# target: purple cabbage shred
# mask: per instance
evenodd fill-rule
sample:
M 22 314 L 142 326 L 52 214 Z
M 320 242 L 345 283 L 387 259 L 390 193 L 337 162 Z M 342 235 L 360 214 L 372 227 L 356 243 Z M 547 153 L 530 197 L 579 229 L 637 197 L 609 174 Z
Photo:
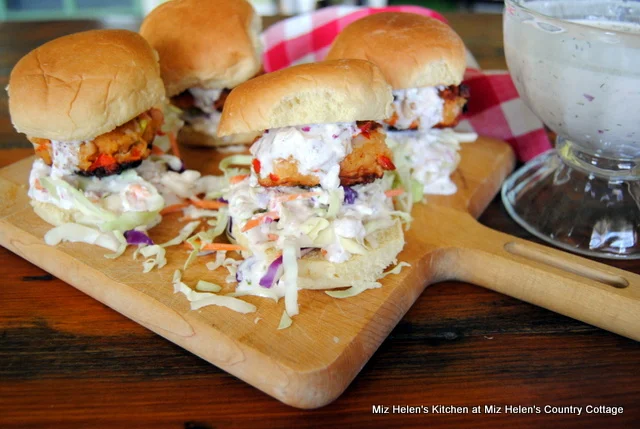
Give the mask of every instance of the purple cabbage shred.
M 135 230 L 129 230 L 124 232 L 124 236 L 126 240 L 128 245 L 139 245 L 143 244 L 148 245 L 153 245 L 154 243 L 148 235 L 141 231 Z
M 358 193 L 350 187 L 349 186 L 345 186 L 343 187 L 344 191 L 344 203 L 349 204 L 353 204 L 358 196 Z

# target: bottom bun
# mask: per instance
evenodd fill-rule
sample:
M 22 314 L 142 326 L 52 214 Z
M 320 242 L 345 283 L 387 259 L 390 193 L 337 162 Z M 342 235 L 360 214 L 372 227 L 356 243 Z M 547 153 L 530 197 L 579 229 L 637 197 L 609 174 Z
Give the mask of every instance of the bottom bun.
M 66 210 L 50 203 L 46 203 L 34 200 L 31 200 L 31 205 L 33 208 L 35 213 L 46 222 L 54 226 L 58 226 L 67 223 L 76 222 L 76 218 L 80 213 L 74 210 Z
M 235 145 L 251 144 L 261 133 L 254 133 L 238 134 L 221 138 L 216 136 L 197 131 L 189 125 L 184 125 L 179 133 L 178 138 L 180 143 L 191 146 L 204 147 L 219 147 Z
M 354 255 L 348 260 L 342 263 L 334 263 L 325 259 L 318 248 L 303 256 L 298 262 L 298 289 L 332 289 L 350 286 L 359 281 L 378 281 L 387 267 L 395 263 L 397 256 L 403 248 L 405 244 L 401 221 L 395 218 L 393 225 L 388 228 L 374 232 L 368 242 L 371 249 L 366 255 Z M 237 240 L 238 244 L 248 247 L 246 237 L 236 229 L 234 224 L 233 233 Z M 269 256 L 276 257 L 275 253 Z

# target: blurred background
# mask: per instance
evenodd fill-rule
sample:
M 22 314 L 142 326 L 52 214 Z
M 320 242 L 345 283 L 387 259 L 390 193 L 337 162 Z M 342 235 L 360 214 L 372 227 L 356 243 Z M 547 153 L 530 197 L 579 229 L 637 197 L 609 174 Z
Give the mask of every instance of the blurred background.
M 159 4 L 169 0 L 0 0 L 0 21 L 22 21 L 101 18 L 126 20 L 131 19 L 138 20 Z M 408 4 L 418 5 L 444 12 L 462 11 L 488 13 L 502 13 L 503 0 L 250 0 L 260 15 L 289 15 L 311 11 L 318 8 L 339 4 L 358 5 L 365 5 L 378 7 L 387 5 Z

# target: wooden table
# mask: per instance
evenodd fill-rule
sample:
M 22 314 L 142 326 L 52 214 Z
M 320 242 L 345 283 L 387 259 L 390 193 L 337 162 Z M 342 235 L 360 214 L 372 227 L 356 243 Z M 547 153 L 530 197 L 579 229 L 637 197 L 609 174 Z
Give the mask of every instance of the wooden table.
M 428 288 L 337 402 L 316 411 L 300 411 L 284 405 L 134 323 L 0 247 L 0 427 L 163 427 L 208 428 L 233 426 L 300 427 L 319 425 L 399 426 L 546 427 L 629 427 L 640 422 L 640 345 L 636 342 L 475 286 L 458 283 L 442 283 Z M 0 86 L 5 87 L 12 65 L 29 50 L 54 37 L 99 26 L 96 22 L 0 24 Z M 459 32 L 483 68 L 505 68 L 500 16 L 447 14 L 450 23 Z M 12 131 L 7 109 L 5 92 L 0 94 L 0 167 L 31 154 L 27 140 Z M 469 406 L 470 414 L 372 414 L 373 405 L 430 405 Z M 532 238 L 508 217 L 498 198 L 480 219 L 487 226 L 521 237 Z M 622 415 L 590 414 L 545 414 L 544 406 L 583 406 L 590 405 L 624 407 Z M 505 414 L 505 405 L 542 407 L 541 414 Z M 639 262 L 610 262 L 617 267 L 640 273 Z M 502 414 L 484 414 L 484 405 L 502 406 Z M 471 414 L 471 406 L 482 406 L 482 414 Z

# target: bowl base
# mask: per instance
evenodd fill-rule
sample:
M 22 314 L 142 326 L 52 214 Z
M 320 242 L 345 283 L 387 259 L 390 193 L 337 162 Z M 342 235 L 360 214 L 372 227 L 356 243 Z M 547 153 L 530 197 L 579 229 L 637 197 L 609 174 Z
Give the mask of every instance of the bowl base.
M 640 180 L 598 176 L 565 163 L 556 151 L 552 150 L 536 157 L 509 177 L 503 185 L 501 194 L 503 203 L 512 218 L 528 231 L 539 238 L 568 251 L 595 257 L 615 259 L 640 259 Z

